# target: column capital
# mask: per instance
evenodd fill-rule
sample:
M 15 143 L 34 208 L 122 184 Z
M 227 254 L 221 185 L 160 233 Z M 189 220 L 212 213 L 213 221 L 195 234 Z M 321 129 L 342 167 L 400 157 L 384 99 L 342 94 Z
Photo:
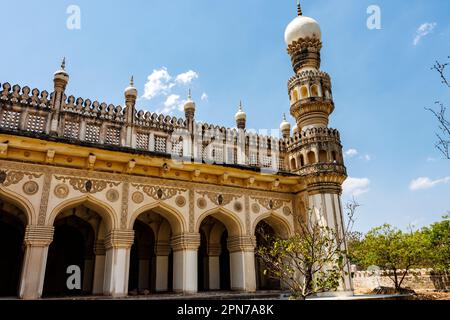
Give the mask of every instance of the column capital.
M 42 247 L 46 247 L 50 245 L 53 240 L 54 228 L 53 226 L 45 226 L 27 225 L 24 238 L 24 242 L 26 246 Z
M 103 240 L 99 240 L 95 242 L 94 247 L 94 254 L 100 256 L 104 256 L 106 253 L 105 245 L 105 241 Z
M 107 236 L 104 242 L 106 251 L 107 250 L 113 248 L 130 248 L 132 245 L 134 241 L 134 230 L 112 230 Z
M 155 255 L 158 256 L 167 256 L 169 255 L 171 250 L 170 243 L 169 241 L 158 241 L 155 246 Z
M 208 256 L 214 257 L 212 256 L 220 256 L 220 255 L 222 251 L 222 247 L 220 243 L 210 243 L 208 246 Z
M 176 236 L 172 237 L 171 242 L 172 249 L 176 252 L 176 251 L 191 250 L 196 250 L 199 248 L 200 244 L 200 234 L 198 233 L 183 233 L 185 234 L 180 234 Z
M 239 252 L 253 252 L 256 246 L 256 237 L 252 236 L 236 236 L 232 237 L 228 237 L 228 249 L 230 253 Z

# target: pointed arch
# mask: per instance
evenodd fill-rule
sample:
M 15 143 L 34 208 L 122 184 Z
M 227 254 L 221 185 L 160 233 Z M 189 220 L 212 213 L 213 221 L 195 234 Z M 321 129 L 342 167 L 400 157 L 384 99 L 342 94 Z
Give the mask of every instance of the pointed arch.
M 53 225 L 58 215 L 63 212 L 74 208 L 82 205 L 94 211 L 99 214 L 102 219 L 105 223 L 106 230 L 111 230 L 115 229 L 119 227 L 114 209 L 104 202 L 101 201 L 90 195 L 87 195 L 67 200 L 61 203 L 52 210 L 48 219 L 48 224 Z
M 133 226 L 137 218 L 142 214 L 149 211 L 152 211 L 160 215 L 168 221 L 173 232 L 173 236 L 187 232 L 186 222 L 183 216 L 179 211 L 172 207 L 162 202 L 156 202 L 142 206 L 134 211 L 127 225 L 127 229 L 133 229 Z
M 35 218 L 35 211 L 32 205 L 29 200 L 22 196 L 14 192 L 5 189 L 1 187 L 0 188 L 0 199 L 4 199 L 5 201 L 14 205 L 21 210 L 26 217 L 28 226 L 29 225 L 33 225 L 37 223 L 36 219 Z
M 224 224 L 227 230 L 230 237 L 235 236 L 241 236 L 245 234 L 245 229 L 243 224 L 240 218 L 236 214 L 231 211 L 224 208 L 214 208 L 204 213 L 198 218 L 195 230 L 199 232 L 202 223 L 205 218 L 209 216 L 212 216 Z
M 288 220 L 284 217 L 275 213 L 274 211 L 269 211 L 259 216 L 254 222 L 252 228 L 252 234 L 255 235 L 256 233 L 256 229 L 259 223 L 263 221 L 267 222 L 274 230 L 280 237 L 286 238 L 293 235 L 293 230 Z

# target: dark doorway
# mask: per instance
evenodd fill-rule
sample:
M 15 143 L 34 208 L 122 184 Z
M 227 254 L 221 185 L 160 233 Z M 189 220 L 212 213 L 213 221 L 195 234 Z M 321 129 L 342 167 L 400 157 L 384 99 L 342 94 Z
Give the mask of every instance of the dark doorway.
M 275 279 L 268 276 L 264 271 L 267 268 L 261 258 L 256 255 L 255 260 L 256 275 L 257 285 L 257 290 L 281 290 L 281 283 L 279 279 Z M 269 224 L 262 220 L 257 226 L 256 230 L 257 230 L 256 234 L 257 246 L 265 245 L 267 243 L 261 235 L 264 234 L 269 236 L 275 236 L 275 232 L 273 228 Z
M 155 249 L 155 237 L 151 228 L 146 224 L 138 220 L 134 223 L 135 239 L 131 250 L 129 278 L 129 293 L 132 295 L 143 294 L 146 292 L 155 292 L 156 272 L 156 259 L 154 251 Z
M 209 265 L 208 267 L 207 239 L 204 231 L 200 229 L 201 241 L 200 246 L 198 250 L 198 291 L 207 291 L 209 287 L 209 279 L 208 281 L 209 275 Z
M 67 296 L 74 296 L 90 294 L 90 292 L 83 292 L 83 283 L 85 275 L 85 258 L 93 256 L 93 230 L 90 224 L 75 216 L 71 216 L 55 222 L 55 230 L 53 242 L 50 246 L 47 261 L 43 295 L 48 297 Z M 67 280 L 73 273 L 68 274 L 68 266 L 79 266 L 81 273 L 81 285 L 80 289 L 70 289 L 67 284 Z
M 231 286 L 230 265 L 230 255 L 228 249 L 227 243 L 228 237 L 228 232 L 226 231 L 225 230 L 221 238 L 221 252 L 219 260 L 220 262 L 220 286 L 221 290 L 231 290 Z
M 21 220 L 14 216 L 14 215 L 2 212 L 0 208 L 0 253 L 1 257 L 0 262 L 0 296 L 5 297 L 14 297 L 18 295 L 19 285 L 22 265 L 23 253 L 24 225 Z

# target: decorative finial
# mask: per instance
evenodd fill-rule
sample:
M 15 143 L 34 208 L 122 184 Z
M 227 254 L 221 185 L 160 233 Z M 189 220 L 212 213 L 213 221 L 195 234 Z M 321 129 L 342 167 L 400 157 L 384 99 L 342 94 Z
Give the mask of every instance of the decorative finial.
M 283 121 L 286 121 L 287 123 L 286 113 L 283 113 Z
M 302 16 L 302 11 L 301 7 L 300 0 L 297 0 L 297 10 L 298 16 Z
M 131 76 L 130 83 L 130 87 L 134 87 L 134 76 Z
M 188 95 L 188 100 L 192 100 L 192 93 L 191 88 L 189 88 Z
M 64 56 L 61 64 L 61 69 L 64 70 L 65 70 L 66 60 L 66 59 Z
M 240 99 L 239 107 L 239 111 L 243 111 L 242 99 L 241 101 Z

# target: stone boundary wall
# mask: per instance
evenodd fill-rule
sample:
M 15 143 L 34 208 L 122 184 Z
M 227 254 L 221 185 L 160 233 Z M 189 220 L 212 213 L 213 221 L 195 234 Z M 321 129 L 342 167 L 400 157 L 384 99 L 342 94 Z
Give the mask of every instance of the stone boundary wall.
M 409 288 L 415 290 L 450 290 L 450 273 L 441 273 L 435 272 L 431 269 L 412 269 L 407 274 L 402 284 L 402 288 Z M 389 278 L 389 274 L 393 275 L 392 271 L 380 271 L 378 273 L 369 271 L 358 271 L 354 273 L 353 279 L 354 287 L 356 292 L 366 292 L 371 291 L 377 287 L 381 286 L 388 287 L 394 287 L 394 282 Z M 403 274 L 403 270 L 400 270 L 399 274 Z

